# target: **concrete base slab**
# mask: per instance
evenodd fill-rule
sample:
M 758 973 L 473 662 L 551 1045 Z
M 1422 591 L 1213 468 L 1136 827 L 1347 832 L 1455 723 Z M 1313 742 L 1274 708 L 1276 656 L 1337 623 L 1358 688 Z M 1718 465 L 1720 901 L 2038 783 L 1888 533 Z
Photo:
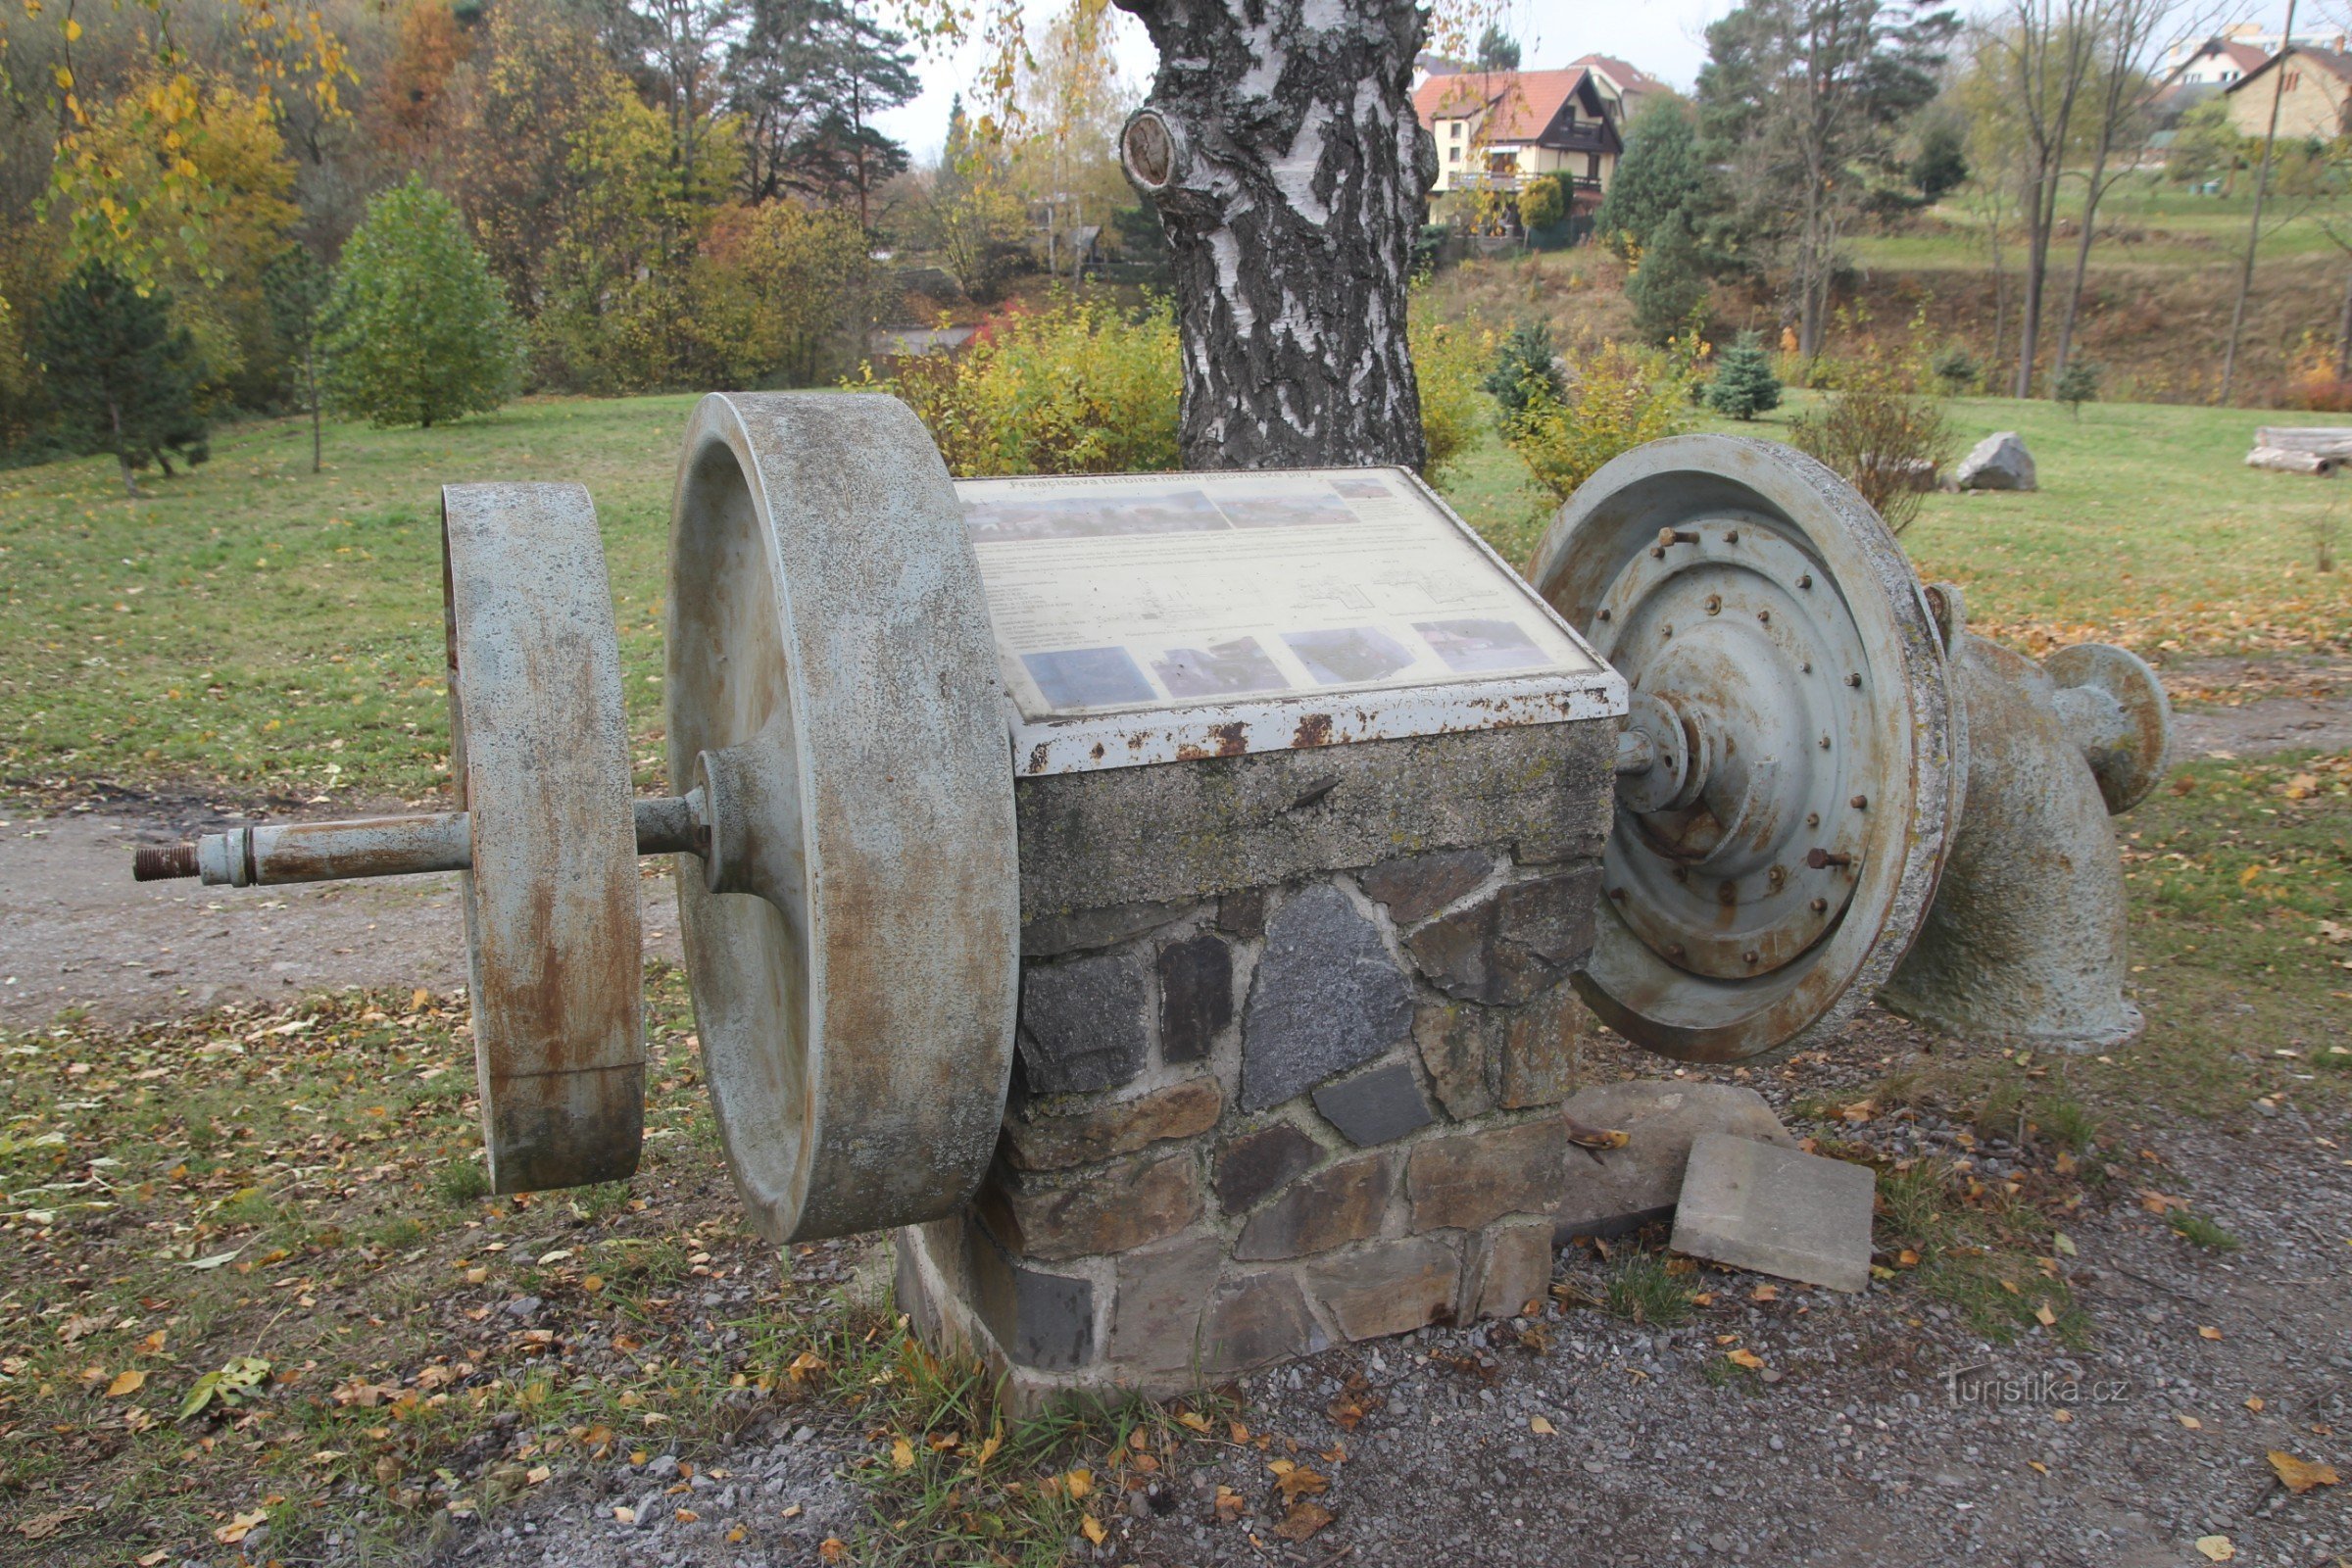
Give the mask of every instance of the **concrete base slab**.
M 1738 1085 L 1642 1080 L 1596 1086 L 1574 1095 L 1561 1107 L 1568 1120 L 1591 1128 L 1626 1131 L 1629 1143 L 1618 1151 L 1569 1151 L 1554 1235 L 1561 1243 L 1576 1235 L 1611 1237 L 1671 1216 L 1682 1193 L 1686 1166 L 1693 1139 L 1708 1132 L 1793 1148 L 1793 1141 L 1755 1091 Z
M 1861 1292 L 1869 1282 L 1875 1175 L 1865 1167 L 1737 1137 L 1703 1133 L 1691 1145 L 1671 1244 L 1675 1250 L 1716 1262 L 1845 1292 Z

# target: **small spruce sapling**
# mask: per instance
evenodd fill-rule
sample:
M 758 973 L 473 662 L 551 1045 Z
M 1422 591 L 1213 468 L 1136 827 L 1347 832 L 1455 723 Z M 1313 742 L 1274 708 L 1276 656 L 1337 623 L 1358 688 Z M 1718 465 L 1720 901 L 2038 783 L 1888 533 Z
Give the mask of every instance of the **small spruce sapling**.
M 2098 400 L 2099 372 L 2097 367 L 2084 360 L 2076 359 L 2069 362 L 2059 376 L 2054 389 L 2054 398 L 2068 407 L 2071 416 L 2079 421 L 2081 406 L 2084 403 Z
M 1744 421 L 1780 406 L 1783 387 L 1773 370 L 1771 361 L 1756 331 L 1743 331 L 1724 353 L 1706 392 L 1707 405 L 1717 413 Z
M 1538 320 L 1519 324 L 1504 339 L 1494 366 L 1481 386 L 1497 400 L 1506 418 L 1525 414 L 1533 403 L 1559 403 L 1566 391 L 1559 365 L 1559 358 L 1548 325 Z
M 192 466 L 209 458 L 209 428 L 197 405 L 202 368 L 189 330 L 170 324 L 170 294 L 159 289 L 142 294 L 129 279 L 102 264 L 90 261 L 77 270 L 44 307 L 33 327 L 32 346 L 70 438 L 80 450 L 109 452 L 117 458 L 127 496 L 139 496 L 135 471 L 154 463 L 172 474 L 165 450 L 175 450 Z

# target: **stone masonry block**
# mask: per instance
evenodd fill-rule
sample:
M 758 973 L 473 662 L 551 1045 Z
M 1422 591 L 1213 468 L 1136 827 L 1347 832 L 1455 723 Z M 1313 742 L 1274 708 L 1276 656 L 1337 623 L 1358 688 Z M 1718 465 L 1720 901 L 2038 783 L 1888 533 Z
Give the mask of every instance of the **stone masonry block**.
M 1088 1363 L 1094 1356 L 1094 1291 L 1090 1281 L 1032 1270 L 1012 1257 L 978 1224 L 968 1224 L 965 1231 L 973 1309 L 1011 1360 L 1025 1367 L 1062 1371 Z
M 1438 1237 L 1411 1237 L 1368 1247 L 1310 1264 L 1305 1272 L 1309 1287 L 1348 1339 L 1357 1341 L 1393 1335 L 1456 1318 L 1460 1260 L 1453 1248 Z
M 1503 1031 L 1497 1077 L 1497 1102 L 1505 1109 L 1521 1109 L 1555 1103 L 1567 1098 L 1575 1089 L 1580 1035 L 1592 1022 L 1590 1014 L 1570 984 L 1563 981 L 1540 998 L 1511 1012 Z
M 1390 1155 L 1378 1154 L 1345 1161 L 1294 1182 L 1273 1202 L 1252 1215 L 1236 1245 L 1234 1256 L 1244 1260 L 1281 1259 L 1325 1250 L 1378 1235 L 1394 1185 L 1394 1166 Z
M 1553 1237 L 1550 1222 L 1542 1219 L 1494 1225 L 1477 1240 L 1472 1272 L 1473 1285 L 1464 1293 L 1478 1318 L 1513 1317 L 1531 1300 L 1542 1302 L 1546 1297 L 1553 1267 Z
M 1052 1183 L 994 1169 L 974 1201 L 988 1225 L 1009 1249 L 1030 1258 L 1051 1261 L 1127 1250 L 1174 1234 L 1199 1217 L 1202 1203 L 1193 1151 L 1184 1148 L 1168 1154 L 1141 1154 L 1089 1172 L 1080 1180 Z
M 1384 862 L 1363 873 L 1360 882 L 1367 895 L 1387 907 L 1392 918 L 1399 925 L 1410 925 L 1475 889 L 1492 873 L 1495 862 L 1493 856 L 1477 850 L 1458 850 L 1408 857 Z
M 1109 1360 L 1157 1372 L 1180 1372 L 1192 1367 L 1201 1348 L 1200 1338 L 1203 1309 L 1218 1279 L 1225 1257 L 1226 1243 L 1214 1234 L 1186 1237 L 1124 1254 L 1117 1261 L 1116 1288 L 1108 1343 Z
M 1044 1103 L 1034 1101 L 1007 1114 L 1004 1127 L 1004 1155 L 1015 1170 L 1051 1170 L 1099 1161 L 1139 1151 L 1156 1142 L 1199 1135 L 1214 1126 L 1223 1106 L 1223 1094 L 1213 1078 L 1190 1079 L 1124 1102 L 1083 1101 L 1065 1114 L 1051 1114 Z
M 1510 1004 L 1525 1002 L 1553 985 L 1584 963 L 1593 940 L 1593 900 L 1597 893 L 1598 869 L 1588 865 L 1504 886 L 1469 906 L 1424 925 L 1405 939 L 1405 948 L 1433 983 L 1459 1000 Z
M 1185 911 L 1185 905 L 1164 903 L 1136 903 L 1045 915 L 1025 925 L 1021 935 L 1021 956 L 1036 958 L 1112 947 L 1178 919 Z
M 1254 1110 L 1277 1104 L 1328 1077 L 1376 1058 L 1408 1036 L 1412 1012 L 1408 984 L 1382 944 L 1377 930 L 1338 887 L 1325 883 L 1311 885 L 1287 901 L 1269 920 L 1265 951 L 1254 971 L 1245 1022 L 1241 1102 L 1244 1109 Z
M 1438 1100 L 1451 1118 L 1465 1120 L 1487 1114 L 1496 1106 L 1489 1064 L 1495 1052 L 1494 1038 L 1502 1028 L 1497 1016 L 1483 1006 L 1465 1002 L 1425 1004 L 1416 1010 L 1412 1035 Z
M 1677 1210 L 1671 1246 L 1678 1251 L 1729 1265 L 1846 1292 L 1864 1291 L 1869 1279 L 1876 1176 L 1868 1168 L 1742 1138 L 1707 1132 L 1693 1142 Z
M 1636 1080 L 1585 1089 L 1562 1105 L 1563 1116 L 1587 1127 L 1624 1131 L 1630 1140 L 1623 1149 L 1569 1155 L 1555 1232 L 1562 1241 L 1573 1235 L 1614 1236 L 1673 1214 L 1692 1141 L 1702 1133 L 1716 1132 L 1793 1148 L 1793 1142 L 1759 1095 L 1741 1086 L 1663 1080 Z
M 1233 1015 L 1233 974 L 1231 950 L 1219 937 L 1204 933 L 1160 948 L 1157 960 L 1160 989 L 1160 1036 L 1162 1059 L 1170 1064 L 1205 1059 L 1215 1037 L 1231 1023 Z
M 1371 1147 L 1391 1142 L 1431 1123 L 1436 1119 L 1408 1063 L 1396 1060 L 1352 1077 L 1317 1086 L 1310 1095 L 1318 1111 L 1357 1147 Z
M 1017 1047 L 1027 1087 L 1036 1094 L 1098 1092 L 1116 1088 L 1133 1079 L 1145 1064 L 1148 1041 L 1145 1008 L 1146 978 L 1141 957 L 1133 954 L 1119 953 L 1051 963 L 1023 965 Z
M 1418 1232 L 1446 1228 L 1478 1229 L 1513 1213 L 1548 1214 L 1559 1204 L 1566 1145 L 1564 1128 L 1556 1117 L 1547 1116 L 1513 1127 L 1486 1129 L 1424 1141 L 1412 1148 L 1407 1173 L 1412 1229 Z
M 1309 1169 L 1322 1158 L 1323 1149 L 1302 1131 L 1287 1122 L 1276 1122 L 1221 1144 L 1215 1158 L 1213 1182 L 1221 1208 L 1229 1215 L 1242 1215 L 1294 1177 Z
M 1209 1298 L 1203 1318 L 1200 1374 L 1209 1378 L 1283 1357 L 1313 1353 L 1329 1347 L 1329 1340 L 1312 1318 L 1298 1280 L 1290 1269 L 1271 1269 L 1232 1275 L 1223 1281 Z

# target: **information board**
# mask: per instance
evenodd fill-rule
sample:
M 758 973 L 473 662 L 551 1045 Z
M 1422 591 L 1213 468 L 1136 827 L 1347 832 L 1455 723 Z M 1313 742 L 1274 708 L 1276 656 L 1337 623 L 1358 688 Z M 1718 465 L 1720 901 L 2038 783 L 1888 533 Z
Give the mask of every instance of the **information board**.
M 982 573 L 1014 716 L 1016 768 L 1033 774 L 1623 712 L 1624 683 L 1409 471 L 1392 468 L 985 479 L 956 483 Z

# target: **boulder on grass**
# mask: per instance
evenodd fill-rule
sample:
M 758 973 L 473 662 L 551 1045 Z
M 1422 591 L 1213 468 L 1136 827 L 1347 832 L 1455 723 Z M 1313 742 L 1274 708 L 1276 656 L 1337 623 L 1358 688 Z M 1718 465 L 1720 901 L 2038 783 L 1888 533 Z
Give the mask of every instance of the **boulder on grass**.
M 1978 444 L 1959 464 L 1953 476 L 1960 490 L 2032 491 L 2037 489 L 2035 465 L 2031 454 L 2016 431 L 1995 432 Z

